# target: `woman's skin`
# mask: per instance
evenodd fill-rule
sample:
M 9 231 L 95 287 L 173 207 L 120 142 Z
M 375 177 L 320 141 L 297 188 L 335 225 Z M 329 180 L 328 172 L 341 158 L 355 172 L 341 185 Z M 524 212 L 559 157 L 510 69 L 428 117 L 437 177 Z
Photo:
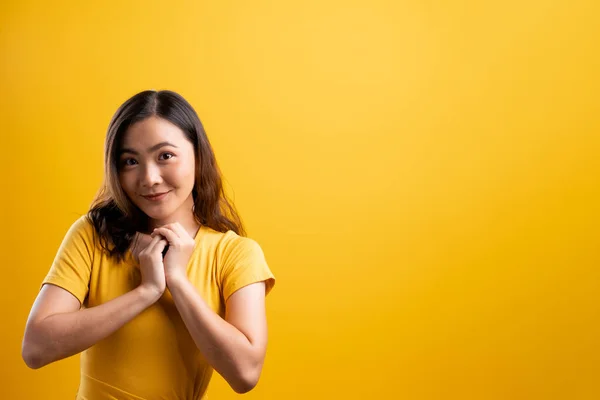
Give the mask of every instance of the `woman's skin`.
M 197 163 L 193 146 L 178 127 L 166 120 L 156 117 L 150 117 L 131 126 L 124 136 L 120 161 L 119 181 L 128 198 L 149 217 L 151 232 L 137 233 L 131 252 L 140 263 L 141 284 L 134 290 L 96 307 L 82 309 L 77 298 L 62 288 L 49 284 L 43 286 L 33 306 L 27 323 L 22 352 L 25 362 L 32 368 L 38 368 L 55 361 L 79 353 L 112 334 L 158 300 L 168 286 L 177 308 L 189 332 L 200 351 L 213 368 L 222 375 L 236 392 L 243 393 L 252 389 L 258 381 L 265 357 L 267 342 L 267 327 L 265 309 L 265 283 L 261 282 L 242 287 L 227 299 L 225 320 L 216 314 L 201 297 L 188 279 L 185 270 L 195 245 L 194 238 L 200 226 L 196 221 L 193 212 L 193 190 Z M 163 194 L 158 201 L 147 196 L 156 194 Z M 163 260 L 162 252 L 168 243 L 169 247 Z

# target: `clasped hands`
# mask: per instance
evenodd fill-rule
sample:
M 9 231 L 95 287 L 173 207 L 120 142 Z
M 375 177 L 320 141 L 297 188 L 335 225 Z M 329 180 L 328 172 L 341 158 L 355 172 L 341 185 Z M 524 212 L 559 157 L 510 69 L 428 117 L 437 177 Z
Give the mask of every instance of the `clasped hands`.
M 141 233 L 137 233 L 132 246 L 132 254 L 139 263 L 142 277 L 141 284 L 162 294 L 171 281 L 183 278 L 187 280 L 186 268 L 195 246 L 195 241 L 179 223 L 175 222 L 157 228 L 149 235 Z M 167 247 L 167 251 L 163 258 L 163 252 Z

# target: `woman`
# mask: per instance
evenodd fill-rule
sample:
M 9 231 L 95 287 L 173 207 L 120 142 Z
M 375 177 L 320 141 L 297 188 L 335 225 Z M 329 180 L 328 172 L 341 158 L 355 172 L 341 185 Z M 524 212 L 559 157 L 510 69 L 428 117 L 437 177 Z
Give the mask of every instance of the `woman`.
M 225 197 L 215 157 L 198 116 L 186 100 L 172 91 L 144 91 L 132 97 L 119 108 L 110 123 L 105 144 L 105 181 L 89 212 L 73 224 L 64 239 L 30 313 L 24 336 L 22 353 L 27 366 L 37 368 L 81 352 L 81 376 L 78 399 L 199 399 L 204 397 L 213 369 L 217 370 L 237 393 L 243 393 L 252 389 L 258 381 L 266 353 L 267 333 L 265 298 L 275 281 L 258 243 L 244 236 L 243 227 L 233 205 Z

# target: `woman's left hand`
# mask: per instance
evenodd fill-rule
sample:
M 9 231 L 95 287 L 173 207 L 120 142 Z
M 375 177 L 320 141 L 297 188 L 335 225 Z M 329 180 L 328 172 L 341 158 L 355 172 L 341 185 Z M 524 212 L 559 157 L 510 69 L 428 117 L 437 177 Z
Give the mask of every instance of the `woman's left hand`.
M 160 235 L 164 237 L 168 242 L 168 249 L 164 257 L 163 262 L 165 270 L 165 275 L 168 286 L 169 280 L 181 278 L 186 278 L 186 268 L 195 246 L 195 241 L 180 224 L 176 223 L 168 224 L 154 230 L 151 236 Z

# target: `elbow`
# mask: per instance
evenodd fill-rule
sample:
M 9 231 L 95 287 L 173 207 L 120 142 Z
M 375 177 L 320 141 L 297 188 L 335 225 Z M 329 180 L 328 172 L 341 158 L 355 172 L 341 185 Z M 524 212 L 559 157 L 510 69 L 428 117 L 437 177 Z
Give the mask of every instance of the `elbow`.
M 240 394 L 244 394 L 249 392 L 257 386 L 260 376 L 260 372 L 261 372 L 259 368 L 254 368 L 237 375 L 236 380 L 231 380 L 229 383 L 231 387 L 236 393 Z
M 235 392 L 239 394 L 244 394 L 249 392 L 255 387 L 258 382 L 258 380 L 253 381 L 247 380 L 238 380 L 240 381 L 234 383 L 230 383 L 230 385 Z
M 34 369 L 38 369 L 44 366 L 45 364 L 42 357 L 42 352 L 35 350 L 34 346 L 25 342 L 24 342 L 22 348 L 22 357 L 25 363 L 29 368 Z
M 21 355 L 23 360 L 28 367 L 32 369 L 38 369 L 48 364 L 49 362 L 48 352 L 40 342 L 32 327 L 31 329 L 26 330 L 22 344 Z

